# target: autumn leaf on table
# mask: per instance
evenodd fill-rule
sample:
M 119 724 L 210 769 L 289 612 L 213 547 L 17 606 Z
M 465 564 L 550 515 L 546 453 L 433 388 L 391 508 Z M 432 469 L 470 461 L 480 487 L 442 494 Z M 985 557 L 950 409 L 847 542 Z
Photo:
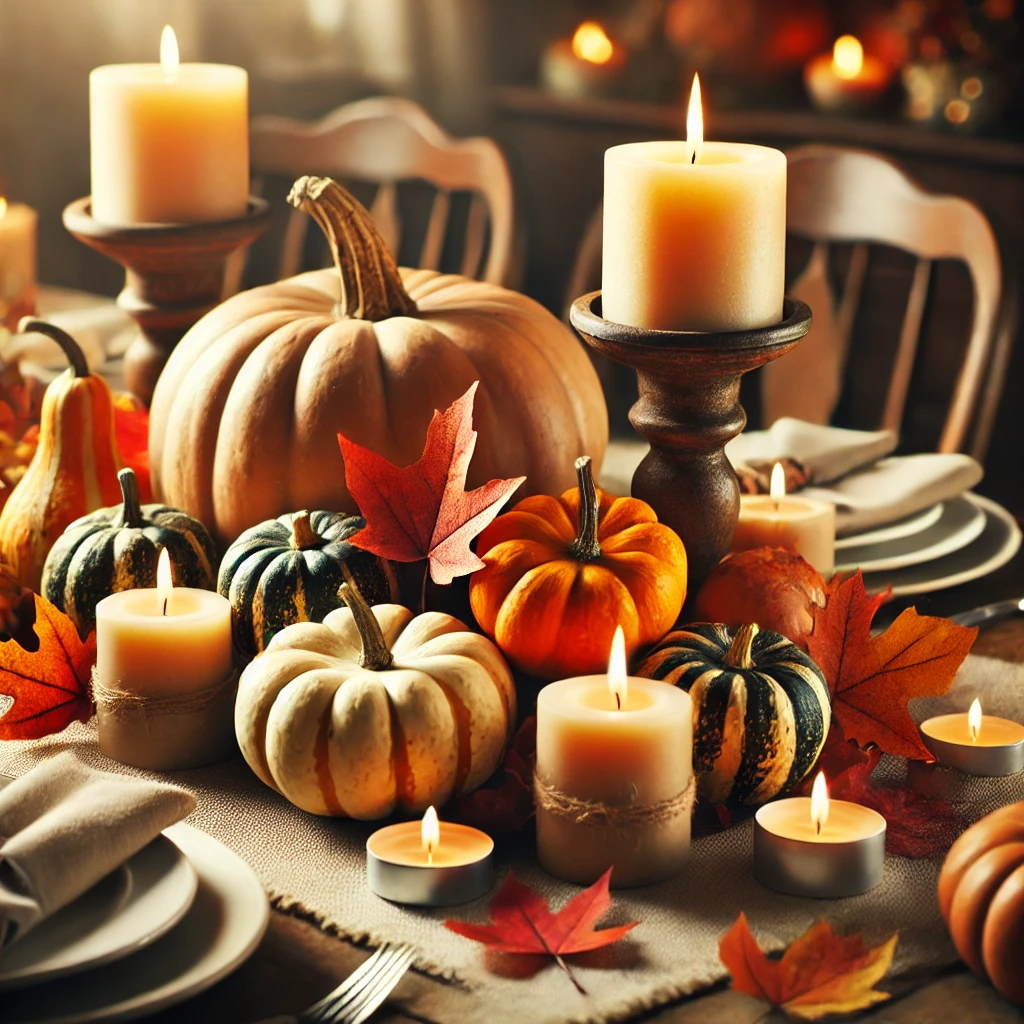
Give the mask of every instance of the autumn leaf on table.
M 351 540 L 374 555 L 402 563 L 428 559 L 430 575 L 435 583 L 446 584 L 483 566 L 483 562 L 471 551 L 469 544 L 496 516 L 505 502 L 526 478 L 495 480 L 466 493 L 465 482 L 478 434 L 472 427 L 473 402 L 479 382 L 475 382 L 466 393 L 443 413 L 436 411 L 429 425 L 421 458 L 410 466 L 398 467 L 384 458 L 338 434 L 345 465 L 346 483 L 368 525 Z
M 808 640 L 808 652 L 826 676 L 833 699 L 833 715 L 848 737 L 861 745 L 876 744 L 883 752 L 913 759 L 932 760 L 906 707 L 911 698 L 944 694 L 974 642 L 978 629 L 959 626 L 947 619 L 920 615 L 908 608 L 879 636 L 870 636 L 871 621 L 883 598 L 867 595 L 860 572 L 844 579 L 834 578 L 829 586 L 825 608 L 815 610 L 815 624 Z
M 569 954 L 585 952 L 611 945 L 625 936 L 639 922 L 599 929 L 594 928 L 611 906 L 609 883 L 613 869 L 609 869 L 597 882 L 574 897 L 559 912 L 552 912 L 544 898 L 509 873 L 490 905 L 491 925 L 478 925 L 450 920 L 444 926 L 455 933 L 485 944 L 491 949 L 510 954 L 529 954 L 553 957 L 581 993 L 586 993 L 563 958 Z
M 861 933 L 846 937 L 837 935 L 824 920 L 817 922 L 791 944 L 780 959 L 769 960 L 751 934 L 745 915 L 741 914 L 719 945 L 720 958 L 732 976 L 732 988 L 768 1003 L 794 1019 L 816 1020 L 831 1014 L 846 1014 L 862 1010 L 889 998 L 889 994 L 873 988 L 890 970 L 898 938 L 898 933 L 877 947 L 868 947 Z
M 73 721 L 88 721 L 93 712 L 88 680 L 96 657 L 95 634 L 82 643 L 72 621 L 40 595 L 35 595 L 36 611 L 36 629 L 40 642 L 39 651 L 31 653 L 12 643 L 0 644 L 0 740 L 33 739 L 61 731 Z

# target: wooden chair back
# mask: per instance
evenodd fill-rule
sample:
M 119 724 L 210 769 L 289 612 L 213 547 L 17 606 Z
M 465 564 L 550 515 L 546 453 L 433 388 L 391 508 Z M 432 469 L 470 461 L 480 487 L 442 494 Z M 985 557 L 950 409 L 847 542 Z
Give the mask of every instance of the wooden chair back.
M 261 187 L 261 176 L 270 174 L 294 177 L 309 173 L 329 175 L 342 180 L 376 184 L 371 210 L 375 223 L 392 251 L 397 255 L 403 232 L 397 193 L 398 182 L 416 179 L 428 182 L 435 190 L 416 266 L 438 270 L 448 234 L 453 193 L 470 193 L 459 273 L 507 286 L 514 272 L 514 213 L 512 180 L 505 158 L 496 143 L 486 138 L 453 139 L 417 104 L 399 97 L 376 97 L 344 105 L 314 124 L 271 115 L 254 118 L 251 127 L 251 156 L 255 190 Z M 278 268 L 278 277 L 288 277 L 300 271 L 309 218 L 301 211 L 290 211 Z
M 974 291 L 973 317 L 968 342 L 937 448 L 944 452 L 968 450 L 968 432 L 972 432 L 970 451 L 981 457 L 988 445 L 1012 343 L 1013 327 L 999 321 L 1002 288 L 1000 249 L 989 222 L 975 205 L 959 197 L 928 194 L 890 161 L 869 152 L 812 144 L 788 152 L 787 231 L 813 241 L 820 257 L 834 244 L 852 243 L 848 267 L 840 288 L 834 323 L 835 341 L 845 362 L 866 276 L 870 244 L 889 246 L 911 253 L 916 260 L 880 426 L 899 431 L 902 422 L 918 347 L 934 260 L 955 260 L 966 264 Z

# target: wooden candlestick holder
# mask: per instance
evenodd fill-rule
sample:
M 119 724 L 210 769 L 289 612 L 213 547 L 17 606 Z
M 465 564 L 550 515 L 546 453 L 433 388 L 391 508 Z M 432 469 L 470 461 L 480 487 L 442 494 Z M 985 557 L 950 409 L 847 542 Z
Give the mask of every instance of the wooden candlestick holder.
M 270 205 L 259 197 L 250 197 L 246 214 L 236 219 L 192 224 L 164 224 L 119 226 L 104 224 L 92 217 L 90 196 L 68 204 L 63 213 L 63 225 L 78 240 L 125 267 L 125 285 L 117 300 L 119 306 L 132 316 L 141 330 L 125 353 L 124 370 L 128 387 L 148 405 L 157 380 L 176 343 L 196 321 L 221 301 L 228 258 L 234 251 L 253 242 L 269 224 Z
M 652 330 L 609 322 L 601 316 L 601 293 L 597 291 L 578 298 L 571 308 L 570 321 L 592 348 L 637 371 L 640 397 L 628 415 L 634 428 L 650 442 L 651 449 L 633 474 L 632 495 L 651 504 L 661 521 L 673 528 L 685 542 L 689 566 L 688 594 L 695 595 L 705 578 L 730 547 L 739 512 L 738 480 L 724 452 L 724 445 L 742 430 L 747 418 L 738 398 L 742 375 L 789 352 L 809 330 L 812 312 L 803 301 L 785 298 L 782 322 L 765 328 L 732 332 L 701 333 Z

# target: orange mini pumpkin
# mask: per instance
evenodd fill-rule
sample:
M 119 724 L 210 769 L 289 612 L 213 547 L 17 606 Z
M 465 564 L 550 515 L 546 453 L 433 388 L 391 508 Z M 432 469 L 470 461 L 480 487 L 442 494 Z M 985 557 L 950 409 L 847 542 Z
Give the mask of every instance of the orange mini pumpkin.
M 578 486 L 559 497 L 530 496 L 493 522 L 479 537 L 478 552 L 485 565 L 471 577 L 470 599 L 475 618 L 517 668 L 532 675 L 550 679 L 605 671 L 615 627 L 623 626 L 628 653 L 656 641 L 675 623 L 686 597 L 687 561 L 684 545 L 675 532 L 659 522 L 652 507 L 635 498 L 615 498 L 595 488 L 589 456 L 576 461 Z

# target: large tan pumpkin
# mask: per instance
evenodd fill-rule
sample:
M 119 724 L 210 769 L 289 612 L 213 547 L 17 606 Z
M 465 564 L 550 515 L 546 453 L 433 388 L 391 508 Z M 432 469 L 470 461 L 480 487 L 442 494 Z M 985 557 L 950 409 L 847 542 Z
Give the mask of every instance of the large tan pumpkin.
M 473 422 L 480 434 L 467 482 L 471 488 L 495 477 L 527 476 L 525 493 L 559 493 L 573 484 L 573 459 L 588 453 L 599 470 L 608 440 L 607 414 L 599 381 L 582 346 L 569 329 L 533 300 L 498 286 L 431 271 L 398 270 L 364 208 L 331 179 L 300 178 L 289 199 L 315 217 L 327 236 L 338 265 L 236 295 L 201 319 L 177 345 L 156 386 L 151 409 L 150 448 L 153 489 L 158 499 L 198 517 L 227 543 L 248 527 L 299 507 L 356 511 L 346 487 L 337 438 L 339 432 L 401 466 L 418 459 L 433 410 L 446 408 L 479 379 Z
M 245 759 L 260 778 L 299 807 L 315 814 L 370 819 L 382 818 L 397 808 L 418 812 L 480 786 L 499 765 L 516 718 L 516 693 L 510 670 L 496 646 L 449 615 L 432 611 L 418 616 L 396 604 L 381 604 L 370 609 L 350 584 L 341 588 L 349 607 L 333 611 L 320 623 L 295 623 L 276 634 L 265 651 L 241 675 L 235 713 L 236 734 Z

